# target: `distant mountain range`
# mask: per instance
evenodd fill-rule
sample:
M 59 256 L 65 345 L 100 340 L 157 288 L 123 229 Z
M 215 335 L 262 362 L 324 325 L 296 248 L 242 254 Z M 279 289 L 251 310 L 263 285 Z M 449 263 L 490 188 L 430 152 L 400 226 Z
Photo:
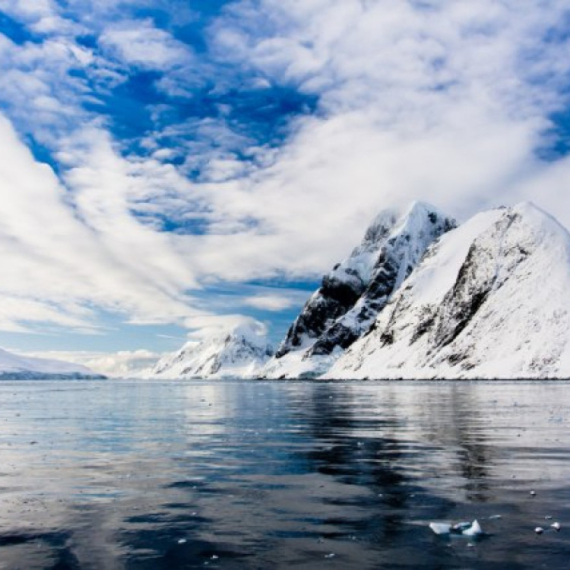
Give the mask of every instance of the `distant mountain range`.
M 320 288 L 311 296 L 272 358 L 266 341 L 257 334 L 232 333 L 190 345 L 156 365 L 152 375 L 166 377 L 197 376 L 205 378 L 227 376 L 273 378 L 451 379 L 460 378 L 570 378 L 570 234 L 551 216 L 529 203 L 480 213 L 458 227 L 454 219 L 425 203 L 415 203 L 402 212 L 391 210 L 380 213 L 367 230 L 362 242 L 347 259 L 336 265 L 323 279 Z
M 105 377 L 92 371 L 88 368 L 80 365 L 57 360 L 21 356 L 4 350 L 0 349 L 0 380 L 9 379 L 46 379 L 51 378 L 74 379 L 103 378 Z

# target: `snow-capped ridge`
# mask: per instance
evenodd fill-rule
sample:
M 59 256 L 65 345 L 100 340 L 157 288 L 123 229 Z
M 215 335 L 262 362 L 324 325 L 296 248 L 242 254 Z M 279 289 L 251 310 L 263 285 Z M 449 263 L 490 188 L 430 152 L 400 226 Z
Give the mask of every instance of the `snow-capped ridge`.
M 570 286 L 570 234 L 556 219 L 533 204 L 527 202 L 508 208 L 479 213 L 457 229 L 446 234 L 428 250 L 422 262 L 378 317 L 370 334 L 353 344 L 325 375 L 334 378 L 536 378 L 570 377 L 570 314 L 566 299 Z
M 177 352 L 162 359 L 149 371 L 142 376 L 157 378 L 211 378 L 234 377 L 253 377 L 273 353 L 272 347 L 268 344 L 264 326 L 260 323 L 254 322 L 244 322 L 227 329 L 217 329 L 202 337 L 197 341 L 189 341 Z
M 264 369 L 263 374 L 268 377 L 276 377 L 318 374 L 330 366 L 331 362 L 357 339 L 368 331 L 378 313 L 382 310 L 392 295 L 420 261 L 427 247 L 442 235 L 456 226 L 455 221 L 434 207 L 423 202 L 414 202 L 404 209 L 390 209 L 380 212 L 368 227 L 360 245 L 353 250 L 349 257 L 339 263 L 323 278 L 320 288 L 310 297 L 302 311 L 290 328 L 285 339 L 280 345 L 275 356 Z
M 273 358 L 261 324 L 251 321 L 227 331 L 215 331 L 183 346 L 178 352 L 159 361 L 151 375 L 160 378 L 196 377 L 203 378 L 241 377 L 284 378 L 426 379 L 441 378 L 570 378 L 570 307 L 566 301 L 570 285 L 570 233 L 552 216 L 528 201 L 479 213 L 457 228 L 454 220 L 425 203 L 416 202 L 403 211 L 391 210 L 380 213 L 368 228 L 360 245 L 345 259 L 324 276 L 320 288 L 310 297 Z
M 30 357 L 18 355 L 0 348 L 0 379 L 25 379 L 58 378 L 70 379 L 91 378 L 105 378 L 101 375 L 95 373 L 87 367 L 77 364 L 51 359 Z

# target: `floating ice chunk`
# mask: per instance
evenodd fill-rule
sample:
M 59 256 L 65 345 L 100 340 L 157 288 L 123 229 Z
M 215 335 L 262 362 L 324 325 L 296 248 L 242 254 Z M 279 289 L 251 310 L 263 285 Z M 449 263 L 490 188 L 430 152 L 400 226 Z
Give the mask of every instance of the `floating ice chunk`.
M 538 534 L 543 534 L 544 530 L 542 527 L 536 527 L 535 529 L 535 533 Z
M 429 526 L 436 535 L 443 535 L 450 534 L 451 530 L 451 525 L 446 523 L 437 523 L 433 522 L 429 524 Z
M 560 523 L 556 522 L 555 522 L 551 524 L 551 527 L 557 531 L 560 531 L 561 527 Z
M 451 527 L 451 531 L 455 533 L 462 533 L 467 530 L 471 527 L 472 523 L 468 522 L 459 522 L 461 523 L 457 523 Z
M 463 535 L 468 536 L 479 536 L 483 534 L 483 531 L 478 521 L 474 520 L 471 524 L 469 528 L 464 529 L 462 532 Z
M 484 533 L 478 521 L 474 520 L 473 522 L 461 522 L 453 525 L 446 523 L 441 523 L 433 522 L 429 524 L 430 529 L 437 535 L 458 535 L 474 537 L 483 535 Z

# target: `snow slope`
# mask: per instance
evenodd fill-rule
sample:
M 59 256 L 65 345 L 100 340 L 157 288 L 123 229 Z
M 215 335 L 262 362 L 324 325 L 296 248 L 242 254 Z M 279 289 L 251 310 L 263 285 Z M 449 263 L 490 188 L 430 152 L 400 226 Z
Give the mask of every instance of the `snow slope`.
M 10 352 L 0 349 L 0 379 L 16 379 L 53 378 L 103 378 L 103 376 L 95 373 L 85 366 L 65 362 L 57 360 L 38 358 L 20 356 Z
M 254 323 L 245 323 L 226 331 L 218 331 L 198 342 L 194 341 L 188 342 L 177 352 L 161 359 L 149 372 L 141 374 L 143 377 L 168 379 L 179 378 L 209 378 L 238 377 L 243 378 L 254 377 L 273 353 L 267 342 L 265 331 Z
M 379 214 L 367 230 L 361 245 L 354 250 L 349 257 L 337 265 L 323 279 L 321 287 L 313 294 L 291 327 L 273 359 L 268 363 L 262 372 L 263 377 L 273 378 L 314 376 L 324 373 L 341 353 L 367 331 L 394 292 L 419 262 L 429 245 L 444 233 L 455 227 L 455 221 L 428 204 L 416 202 L 402 212 L 387 210 Z
M 496 210 L 479 214 L 459 228 L 449 232 L 430 248 L 420 265 L 403 285 L 377 319 L 369 333 L 351 346 L 326 373 L 326 378 L 486 378 L 539 378 L 570 377 L 570 307 L 567 299 L 570 289 L 570 234 L 553 218 L 532 204 L 524 203 L 513 208 Z

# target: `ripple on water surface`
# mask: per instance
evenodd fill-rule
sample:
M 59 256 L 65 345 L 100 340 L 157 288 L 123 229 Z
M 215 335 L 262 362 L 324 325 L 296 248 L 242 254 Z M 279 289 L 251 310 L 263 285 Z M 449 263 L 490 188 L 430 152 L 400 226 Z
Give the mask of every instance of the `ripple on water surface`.
M 218 382 L 144 382 L 116 381 L 0 382 L 0 569 L 67 568 L 139 569 L 216 568 L 262 569 L 281 568 L 339 568 L 480 569 L 566 568 L 570 553 L 570 444 L 568 383 L 520 383 L 460 382 L 424 383 Z M 478 519 L 485 534 L 476 538 L 455 534 L 438 537 L 429 527 L 430 522 L 454 523 Z

